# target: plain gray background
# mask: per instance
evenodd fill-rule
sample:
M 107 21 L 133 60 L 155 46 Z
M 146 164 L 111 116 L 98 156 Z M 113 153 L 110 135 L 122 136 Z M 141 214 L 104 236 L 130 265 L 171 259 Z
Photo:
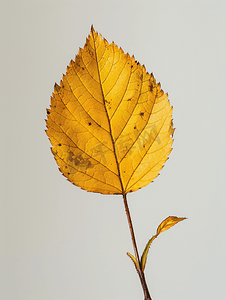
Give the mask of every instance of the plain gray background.
M 161 84 L 164 91 L 169 93 L 170 101 L 174 108 L 173 115 L 175 128 L 173 150 L 160 175 L 152 184 L 128 196 L 140 254 L 162 220 L 171 215 L 189 218 L 160 235 L 151 247 L 146 268 L 146 277 L 153 300 L 225 299 L 226 240 L 226 190 L 225 185 L 226 151 L 225 122 L 226 102 L 225 90 L 226 50 L 226 0 L 188 0 L 116 0 L 12 1 L 1 1 L 0 13 L 1 17 L 1 77 L 0 84 L 1 134 L 0 138 L 1 152 L 0 265 L 0 300 L 134 300 L 143 299 L 141 286 L 132 262 L 126 255 L 127 251 L 133 253 L 129 230 L 121 196 L 107 196 L 89 193 L 71 184 L 60 174 L 50 149 L 50 144 L 44 131 L 46 114 L 55 81 L 59 84 L 66 67 L 84 45 L 92 24 L 109 42 L 113 41 L 126 52 L 135 57 Z

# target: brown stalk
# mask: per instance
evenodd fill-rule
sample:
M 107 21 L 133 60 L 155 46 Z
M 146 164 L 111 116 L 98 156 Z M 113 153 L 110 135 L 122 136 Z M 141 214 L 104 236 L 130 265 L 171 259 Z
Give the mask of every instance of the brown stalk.
M 144 294 L 144 300 L 152 300 L 148 288 L 145 278 L 144 272 L 142 270 L 141 266 L 141 262 L 139 256 L 138 250 L 136 242 L 135 235 L 132 223 L 132 221 L 128 205 L 126 194 L 123 194 L 123 197 L 125 209 L 130 230 L 133 246 L 136 259 L 137 263 L 137 271 L 140 279 Z

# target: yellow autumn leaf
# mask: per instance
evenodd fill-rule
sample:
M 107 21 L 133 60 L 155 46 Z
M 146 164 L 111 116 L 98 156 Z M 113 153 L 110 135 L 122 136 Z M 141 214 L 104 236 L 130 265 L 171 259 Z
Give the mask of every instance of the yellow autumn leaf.
M 143 66 L 132 57 L 125 53 L 113 43 L 110 44 L 92 28 L 88 38 L 83 49 L 80 49 L 75 61 L 71 61 L 59 85 L 55 84 L 54 92 L 51 98 L 51 105 L 47 112 L 47 134 L 52 145 L 52 152 L 63 175 L 72 183 L 88 191 L 106 194 L 124 194 L 138 190 L 153 181 L 158 175 L 170 153 L 173 140 L 172 108 L 169 103 L 167 94 L 162 91 L 160 84 L 156 82 L 152 74 L 148 74 Z
M 141 258 L 141 264 L 142 270 L 143 272 L 146 264 L 146 263 L 148 252 L 151 245 L 154 239 L 157 238 L 160 233 L 170 228 L 179 222 L 187 218 L 181 217 L 183 218 L 181 218 L 173 216 L 169 216 L 163 221 L 161 223 L 158 227 L 157 230 L 156 235 L 153 236 L 148 242 L 145 248 Z
M 179 218 L 174 216 L 170 216 L 164 220 L 158 227 L 157 230 L 157 234 L 156 234 L 157 236 L 162 232 L 169 229 L 170 228 L 179 222 L 187 218 Z

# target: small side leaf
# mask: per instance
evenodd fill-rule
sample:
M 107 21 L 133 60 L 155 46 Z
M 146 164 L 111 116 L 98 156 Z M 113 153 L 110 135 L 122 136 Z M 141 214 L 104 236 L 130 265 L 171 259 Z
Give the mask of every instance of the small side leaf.
M 164 220 L 158 227 L 157 231 L 157 235 L 158 235 L 162 232 L 169 229 L 170 228 L 179 222 L 187 218 L 179 218 L 174 216 L 170 216 Z
M 130 257 L 134 264 L 137 271 L 138 271 L 138 267 L 136 258 L 131 254 L 128 252 L 127 251 L 127 255 Z
M 143 252 L 141 259 L 141 263 L 142 271 L 144 271 L 147 259 L 148 252 L 151 245 L 151 244 L 156 237 L 162 232 L 169 229 L 170 228 L 179 222 L 187 218 L 179 218 L 174 216 L 170 216 L 164 220 L 158 227 L 157 230 L 156 235 L 151 238 L 148 242 Z
M 143 252 L 141 259 L 141 264 L 142 270 L 143 272 L 146 264 L 146 262 L 148 253 L 150 246 L 153 241 L 157 236 L 158 235 L 156 235 L 152 237 L 148 242 Z

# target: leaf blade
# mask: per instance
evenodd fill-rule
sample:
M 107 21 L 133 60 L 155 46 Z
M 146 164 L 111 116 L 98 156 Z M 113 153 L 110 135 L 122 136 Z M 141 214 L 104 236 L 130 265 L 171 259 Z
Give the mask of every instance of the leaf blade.
M 160 233 L 166 230 L 167 230 L 178 223 L 178 222 L 182 221 L 186 219 L 185 217 L 181 217 L 181 218 L 174 216 L 171 216 L 167 217 L 164 221 L 163 220 L 159 226 L 158 226 L 156 235 L 158 236 Z
M 152 74 L 148 74 L 143 66 L 136 62 L 134 58 L 124 53 L 122 49 L 117 47 L 114 43 L 110 44 L 99 34 L 92 29 L 83 49 L 80 49 L 75 61 L 71 61 L 59 86 L 55 85 L 54 92 L 51 98 L 51 107 L 47 116 L 47 134 L 53 147 L 52 151 L 62 174 L 74 184 L 88 191 L 97 192 L 105 194 L 121 194 L 135 191 L 153 181 L 158 175 L 171 151 L 173 130 L 172 123 L 172 108 L 169 103 L 167 94 L 162 91 L 160 84 L 157 84 Z

